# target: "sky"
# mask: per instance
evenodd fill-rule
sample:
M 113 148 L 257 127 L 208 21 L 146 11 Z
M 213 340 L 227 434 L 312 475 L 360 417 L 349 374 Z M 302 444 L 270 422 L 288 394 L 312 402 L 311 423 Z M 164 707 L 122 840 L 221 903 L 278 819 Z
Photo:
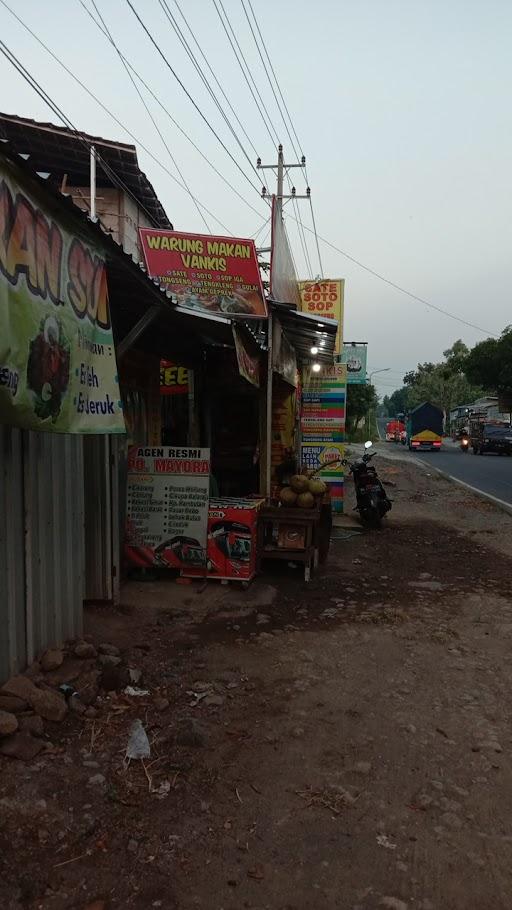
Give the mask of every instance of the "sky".
M 511 323 L 511 240 L 512 142 L 510 88 L 512 84 L 512 4 L 505 0 L 319 0 L 251 0 L 298 139 L 295 150 L 305 154 L 318 234 L 363 264 L 434 305 L 482 328 L 484 332 L 465 326 L 394 289 L 320 241 L 321 265 L 312 233 L 305 233 L 313 277 L 345 278 L 345 340 L 368 341 L 369 370 L 387 370 L 373 377 L 380 395 L 389 394 L 418 362 L 440 360 L 444 350 L 460 337 L 470 346 Z M 116 43 L 162 103 L 167 113 L 142 89 L 166 143 L 193 194 L 211 213 L 203 212 L 211 232 L 256 237 L 257 244 L 266 246 L 268 205 L 260 198 L 258 176 L 250 166 L 259 155 L 265 164 L 276 161 L 276 136 L 281 140 L 288 164 L 296 160 L 244 12 L 249 0 L 167 0 L 186 34 L 181 9 L 246 133 L 240 127 L 210 75 L 208 79 L 237 134 L 238 145 L 173 30 L 158 0 L 131 0 L 162 52 L 158 53 L 125 0 L 95 0 Z M 17 13 L 116 117 L 120 125 L 80 88 L 7 11 L 2 1 L 0 19 L 2 39 L 79 129 L 94 135 L 137 143 L 141 163 L 176 229 L 205 232 L 205 225 L 190 195 L 168 176 L 177 170 L 115 52 L 77 0 L 28 0 L 16 5 Z M 0 63 L 3 112 L 59 123 L 57 118 L 2 55 Z M 222 3 L 269 114 L 261 117 L 221 24 Z M 286 206 L 287 227 L 301 279 L 310 275 L 291 205 Z M 169 119 L 170 114 L 244 200 L 237 197 Z M 304 225 L 312 229 L 311 208 L 306 200 L 297 202 Z M 290 172 L 298 193 L 304 192 L 305 179 L 300 168 Z M 210 129 L 211 125 L 246 174 L 245 178 Z M 167 65 L 171 65 L 192 98 L 187 96 Z M 272 189 L 272 175 L 265 171 L 264 182 Z M 82 1 L 94 13 L 93 0 Z

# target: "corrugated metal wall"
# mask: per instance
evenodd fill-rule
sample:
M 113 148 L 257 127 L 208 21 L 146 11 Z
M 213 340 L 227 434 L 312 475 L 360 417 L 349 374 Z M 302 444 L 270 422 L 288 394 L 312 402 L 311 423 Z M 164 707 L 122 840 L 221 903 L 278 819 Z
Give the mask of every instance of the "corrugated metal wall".
M 81 436 L 26 432 L 7 427 L 0 427 L 2 446 L 2 468 L 0 476 L 0 629 L 7 629 L 7 642 L 0 633 L 0 680 L 32 661 L 39 650 L 81 633 L 84 590 L 84 522 L 83 443 Z
M 26 665 L 26 627 L 25 604 L 23 467 L 22 456 L 22 435 L 21 431 L 0 425 L 0 628 L 0 682 Z
M 113 600 L 111 569 L 112 560 L 111 529 L 112 514 L 111 505 L 111 486 L 109 458 L 109 436 L 92 435 L 84 438 L 84 481 L 86 508 L 85 515 L 85 600 Z

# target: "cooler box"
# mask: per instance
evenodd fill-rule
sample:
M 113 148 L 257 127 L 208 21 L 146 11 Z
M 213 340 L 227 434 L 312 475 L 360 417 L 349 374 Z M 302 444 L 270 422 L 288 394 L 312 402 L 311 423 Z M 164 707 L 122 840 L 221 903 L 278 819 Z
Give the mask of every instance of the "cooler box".
M 257 528 L 258 512 L 264 501 L 263 499 L 242 499 L 227 497 L 209 500 L 207 547 L 207 570 L 197 567 L 190 567 L 181 572 L 182 576 L 215 578 L 221 580 L 232 580 L 251 581 L 256 573 Z

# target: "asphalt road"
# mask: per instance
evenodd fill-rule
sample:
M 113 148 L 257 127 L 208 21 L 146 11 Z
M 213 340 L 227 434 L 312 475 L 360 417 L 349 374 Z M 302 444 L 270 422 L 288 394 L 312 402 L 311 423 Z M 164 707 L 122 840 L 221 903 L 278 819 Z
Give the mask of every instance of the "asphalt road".
M 480 491 L 497 498 L 512 505 L 512 458 L 490 454 L 482 456 L 474 456 L 471 450 L 465 455 L 457 445 L 450 440 L 444 439 L 441 451 L 437 452 L 425 452 L 420 455 L 409 453 L 407 449 L 394 443 L 382 443 L 383 455 L 388 449 L 391 457 L 395 454 L 405 458 L 417 459 L 430 466 L 437 468 Z M 384 436 L 386 420 L 379 419 L 378 423 L 380 435 Z

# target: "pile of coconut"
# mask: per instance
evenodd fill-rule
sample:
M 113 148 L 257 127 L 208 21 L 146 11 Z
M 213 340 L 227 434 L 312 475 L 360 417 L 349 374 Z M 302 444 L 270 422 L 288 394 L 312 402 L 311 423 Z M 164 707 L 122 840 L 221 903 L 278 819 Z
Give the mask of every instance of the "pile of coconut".
M 279 496 L 281 505 L 288 508 L 295 507 L 305 509 L 313 509 L 323 498 L 327 490 L 327 486 L 322 480 L 315 476 L 309 477 L 303 474 L 298 474 L 293 476 L 290 480 L 289 486 L 285 486 L 281 491 Z

